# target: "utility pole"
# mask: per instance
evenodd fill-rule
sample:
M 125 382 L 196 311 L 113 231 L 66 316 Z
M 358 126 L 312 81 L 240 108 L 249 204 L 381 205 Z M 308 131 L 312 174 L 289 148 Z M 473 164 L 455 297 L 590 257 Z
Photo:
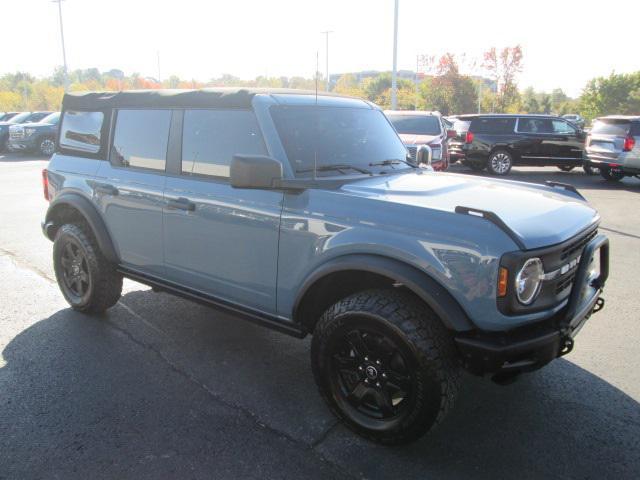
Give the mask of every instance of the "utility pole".
M 334 32 L 332 31 L 324 31 L 320 33 L 325 35 L 326 49 L 326 91 L 328 92 L 330 88 L 329 66 L 329 34 Z
M 158 79 L 158 83 L 160 84 L 162 83 L 161 79 L 160 62 L 160 53 L 161 52 L 157 51 L 157 63 Z
M 397 44 L 398 22 L 398 16 L 399 0 L 395 0 L 394 17 L 394 28 L 393 51 L 393 65 L 392 76 L 391 99 L 391 106 L 392 110 L 397 109 Z
M 63 0 L 52 0 L 53 2 L 58 4 L 61 41 L 62 46 L 63 60 L 64 85 L 64 91 L 67 92 L 69 87 L 68 71 L 67 68 L 66 53 L 64 37 L 63 26 L 62 12 L 61 5 Z

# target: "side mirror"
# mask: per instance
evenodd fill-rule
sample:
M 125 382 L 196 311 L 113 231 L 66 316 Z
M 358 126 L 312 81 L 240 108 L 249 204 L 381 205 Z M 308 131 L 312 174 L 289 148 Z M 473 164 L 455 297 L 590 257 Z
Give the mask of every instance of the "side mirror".
M 237 188 L 269 189 L 275 188 L 277 183 L 281 181 L 283 177 L 283 172 L 282 165 L 277 159 L 262 155 L 247 155 L 237 154 L 233 156 L 230 166 L 230 183 L 232 187 Z
M 430 167 L 432 163 L 432 148 L 427 145 L 420 145 L 417 150 L 416 155 L 416 161 L 418 165 L 424 164 Z
M 452 129 L 448 129 L 446 133 L 447 133 L 447 139 L 455 138 L 457 136 L 457 132 L 456 131 Z

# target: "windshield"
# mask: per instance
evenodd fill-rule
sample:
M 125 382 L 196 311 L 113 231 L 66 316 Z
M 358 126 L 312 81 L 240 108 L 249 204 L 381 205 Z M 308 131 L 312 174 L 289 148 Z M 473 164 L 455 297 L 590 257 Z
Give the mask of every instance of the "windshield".
M 23 112 L 18 114 L 11 118 L 8 122 L 11 123 L 22 123 L 31 116 L 31 112 Z
M 413 168 L 399 161 L 391 167 L 380 165 L 372 167 L 371 163 L 379 163 L 388 160 L 407 160 L 407 150 L 380 110 L 359 108 L 313 106 L 272 106 L 270 112 L 288 158 L 297 177 L 309 177 L 313 176 L 314 159 L 319 170 L 317 176 L 335 176 L 343 173 L 354 174 L 370 171 Z M 353 167 L 349 169 L 322 169 L 329 165 L 340 165 Z
M 397 114 L 390 114 L 387 116 L 399 134 L 422 135 L 438 135 L 441 133 L 439 117 L 433 116 L 401 115 Z
M 56 125 L 58 123 L 60 115 L 60 112 L 55 112 L 48 115 L 39 121 L 39 123 L 44 123 Z

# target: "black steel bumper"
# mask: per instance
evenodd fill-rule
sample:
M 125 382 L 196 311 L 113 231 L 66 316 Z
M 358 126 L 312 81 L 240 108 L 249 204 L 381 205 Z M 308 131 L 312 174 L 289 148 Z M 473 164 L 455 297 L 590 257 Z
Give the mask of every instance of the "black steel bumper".
M 472 373 L 480 375 L 488 374 L 517 373 L 535 370 L 545 365 L 554 359 L 570 352 L 573 347 L 573 340 L 575 336 L 592 314 L 603 308 L 605 300 L 600 297 L 609 272 L 609 242 L 607 237 L 600 234 L 585 246 L 577 269 L 573 287 L 566 306 L 555 316 L 535 325 L 506 332 L 477 332 L 458 336 L 455 340 L 465 368 Z M 589 278 L 589 269 L 592 257 L 598 250 L 600 257 L 600 271 L 597 278 Z

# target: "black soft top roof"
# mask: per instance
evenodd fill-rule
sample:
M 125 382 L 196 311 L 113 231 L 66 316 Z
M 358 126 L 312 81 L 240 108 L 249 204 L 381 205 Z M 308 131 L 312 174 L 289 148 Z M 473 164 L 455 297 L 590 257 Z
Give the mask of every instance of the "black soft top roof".
M 280 94 L 315 95 L 315 91 L 288 89 L 232 88 L 207 88 L 190 90 L 172 89 L 136 90 L 115 92 L 111 91 L 95 92 L 74 92 L 65 94 L 63 100 L 63 110 L 73 109 L 90 110 L 96 109 L 149 107 L 158 108 L 250 108 L 253 97 L 258 94 Z M 323 96 L 339 96 L 323 92 L 317 92 Z

